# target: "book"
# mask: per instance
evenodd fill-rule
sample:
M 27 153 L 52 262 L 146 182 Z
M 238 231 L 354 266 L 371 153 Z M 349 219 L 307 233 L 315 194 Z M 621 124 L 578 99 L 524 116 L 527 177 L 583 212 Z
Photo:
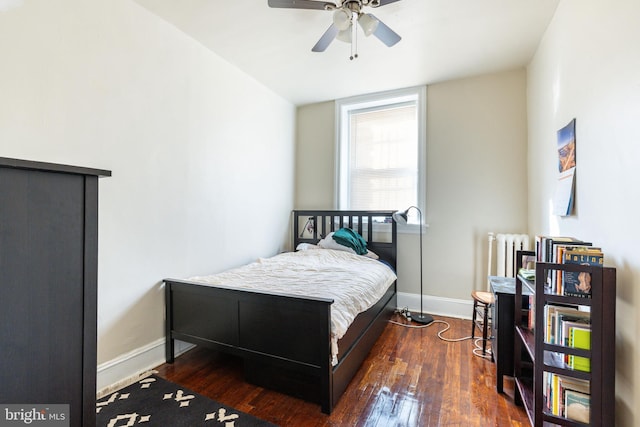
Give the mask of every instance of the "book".
M 553 402 L 553 386 L 552 386 L 554 378 L 557 375 L 546 371 L 543 371 L 543 388 L 544 406 L 548 412 L 552 412 Z
M 564 392 L 564 415 L 566 418 L 589 424 L 590 420 L 590 395 L 573 390 L 567 389 Z
M 561 325 L 560 338 L 561 344 L 568 347 L 571 346 L 570 337 L 571 329 L 575 327 L 589 329 L 590 327 L 589 319 L 572 320 L 568 319 L 561 319 Z M 568 367 L 570 364 L 570 354 L 564 354 L 564 362 Z
M 554 246 L 553 263 L 564 263 L 565 259 L 565 251 L 601 251 L 601 249 L 592 246 L 592 243 L 586 242 L 574 242 L 570 243 L 560 243 Z M 563 277 L 564 271 L 560 270 L 556 270 L 555 274 L 552 278 L 552 287 L 558 295 L 563 295 L 564 291 L 564 282 Z
M 560 403 L 559 394 L 560 391 L 559 382 L 560 379 L 558 375 L 552 373 L 552 381 L 551 388 L 552 386 L 552 391 L 550 396 L 552 401 L 551 404 L 551 413 L 557 416 L 561 415 Z
M 521 268 L 519 271 L 519 275 L 523 278 L 528 281 L 534 282 L 535 280 L 535 269 L 531 269 Z
M 545 371 L 543 373 L 543 405 L 547 413 L 579 421 L 589 423 L 590 401 L 590 385 L 588 381 L 564 376 Z
M 591 246 L 592 244 L 573 237 L 565 236 L 553 236 L 535 235 L 536 253 L 536 260 L 539 262 L 560 263 L 563 261 L 557 258 L 557 252 L 556 247 L 559 245 L 578 245 Z M 546 286 L 548 291 L 557 292 L 559 286 L 557 283 L 557 274 L 549 270 L 545 279 Z
M 580 349 L 585 349 L 587 350 L 591 348 L 591 328 L 585 327 L 574 326 L 569 328 L 569 346 Z M 571 355 L 569 355 L 569 367 L 575 370 L 590 372 L 590 359 L 586 357 Z
M 565 345 L 569 345 L 569 330 L 567 325 L 565 332 L 565 323 L 571 322 L 577 325 L 579 323 L 585 328 L 589 328 L 590 317 L 590 313 L 578 309 L 578 306 L 565 306 L 547 304 L 544 308 L 546 322 L 545 341 L 550 344 Z
M 591 243 L 583 241 L 574 237 L 556 236 L 542 236 L 542 252 L 541 256 L 539 260 L 543 262 L 560 262 L 560 260 L 554 258 L 555 246 L 560 244 L 585 245 L 590 246 Z
M 562 391 L 568 390 L 572 390 L 580 392 L 589 395 L 590 393 L 590 384 L 588 380 L 584 380 L 572 377 L 560 376 L 559 385 Z
M 563 287 L 563 294 L 569 296 L 574 296 L 586 298 L 591 298 L 591 274 L 587 272 L 575 272 L 565 271 L 563 277 L 564 284 Z M 575 264 L 595 266 L 603 266 L 604 258 L 603 253 L 599 250 L 566 250 L 565 255 L 564 264 Z

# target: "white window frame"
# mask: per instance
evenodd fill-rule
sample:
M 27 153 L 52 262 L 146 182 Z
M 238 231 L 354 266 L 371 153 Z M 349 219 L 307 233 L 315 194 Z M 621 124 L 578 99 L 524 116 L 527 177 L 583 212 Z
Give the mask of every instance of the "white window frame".
M 349 113 L 352 111 L 410 102 L 417 102 L 418 126 L 418 183 L 417 206 L 422 214 L 423 227 L 427 227 L 425 214 L 426 202 L 426 86 L 420 86 L 340 99 L 335 101 L 336 145 L 336 170 L 334 186 L 335 202 L 336 209 L 349 209 L 347 185 L 349 161 Z M 399 227 L 399 231 L 419 232 L 418 223 L 411 223 L 404 227 Z M 410 206 L 402 207 L 388 207 L 394 209 L 406 209 Z

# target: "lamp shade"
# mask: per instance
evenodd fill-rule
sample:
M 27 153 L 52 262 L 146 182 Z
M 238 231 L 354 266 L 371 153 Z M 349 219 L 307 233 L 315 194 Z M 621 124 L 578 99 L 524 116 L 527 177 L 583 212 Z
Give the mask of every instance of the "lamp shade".
M 336 28 L 340 31 L 345 31 L 350 27 L 352 18 L 350 12 L 344 9 L 336 9 L 333 15 L 333 22 Z
M 336 37 L 336 39 L 346 43 L 350 43 L 352 40 L 352 32 L 350 28 L 348 28 L 348 29 L 340 31 Z
M 401 224 L 407 224 L 408 220 L 408 210 L 404 210 L 406 211 L 399 211 L 392 213 L 392 217 L 396 223 Z
M 405 225 L 409 223 L 409 213 L 413 208 L 417 213 L 418 217 L 416 222 L 422 226 L 422 213 L 420 209 L 416 206 L 411 206 L 403 211 L 397 211 L 392 214 L 392 218 L 394 219 L 396 223 L 401 225 Z M 412 215 L 411 220 L 411 225 L 415 219 Z
M 365 36 L 369 36 L 375 32 L 378 26 L 379 22 L 380 21 L 370 14 L 364 14 L 364 13 L 359 16 L 358 21 L 364 32 Z

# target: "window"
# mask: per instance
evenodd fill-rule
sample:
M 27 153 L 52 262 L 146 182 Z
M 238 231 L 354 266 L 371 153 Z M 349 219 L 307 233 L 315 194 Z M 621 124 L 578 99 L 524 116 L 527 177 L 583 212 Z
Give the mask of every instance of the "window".
M 345 99 L 336 102 L 337 140 L 337 205 L 339 209 L 364 210 L 393 209 L 404 209 L 410 206 L 418 206 L 424 213 L 425 175 L 425 154 L 426 88 L 420 87 Z M 413 224 L 418 222 L 417 212 L 412 208 L 409 219 Z

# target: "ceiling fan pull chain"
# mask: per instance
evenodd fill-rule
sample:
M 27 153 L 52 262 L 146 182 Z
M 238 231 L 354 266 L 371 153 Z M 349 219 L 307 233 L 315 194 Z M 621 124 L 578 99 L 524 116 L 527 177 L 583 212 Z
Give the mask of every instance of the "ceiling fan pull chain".
M 351 28 L 352 34 L 351 41 L 352 39 L 351 48 L 351 55 L 350 60 L 352 60 L 358 57 L 357 50 L 357 30 L 358 14 L 354 12 L 352 12 L 352 21 Z

